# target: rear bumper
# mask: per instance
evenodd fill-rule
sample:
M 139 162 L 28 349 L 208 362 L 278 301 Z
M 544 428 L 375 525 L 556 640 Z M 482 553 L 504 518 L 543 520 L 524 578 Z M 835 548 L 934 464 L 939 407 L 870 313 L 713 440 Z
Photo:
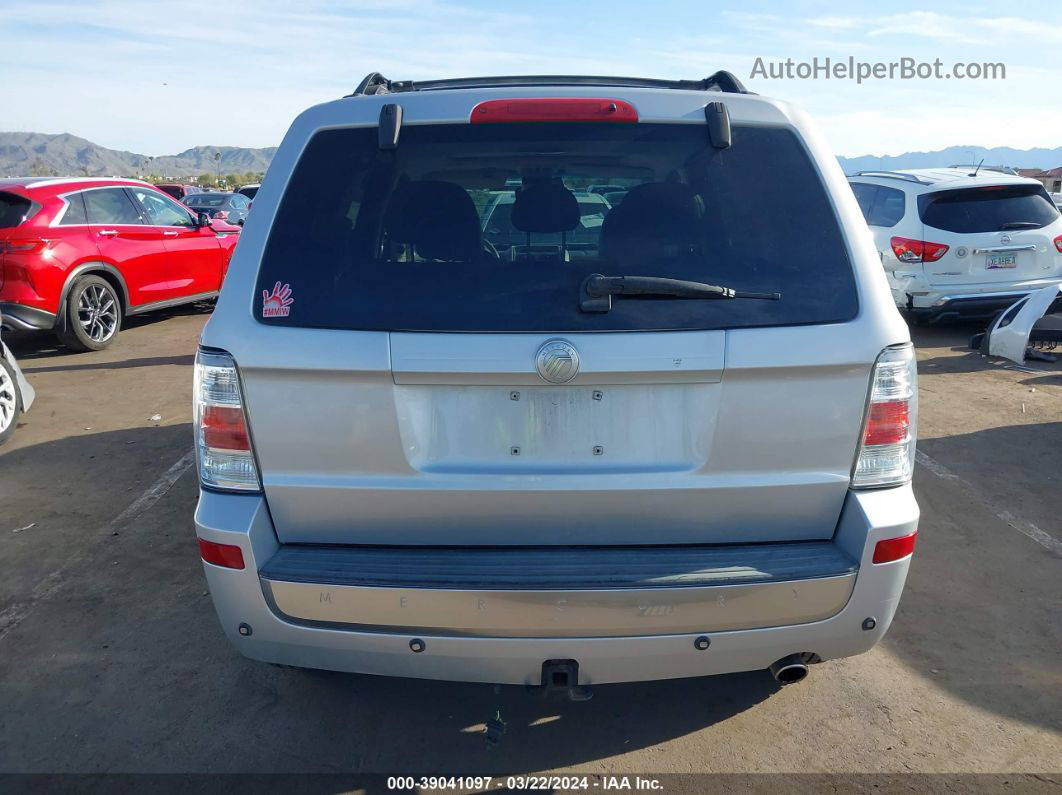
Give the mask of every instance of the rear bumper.
M 989 320 L 1002 310 L 1010 306 L 1016 301 L 1038 289 L 1058 283 L 1058 279 L 1021 285 L 1021 289 L 1009 289 L 996 292 L 965 292 L 958 290 L 947 292 L 924 292 L 919 295 L 907 294 L 907 302 L 904 308 L 909 314 L 930 323 L 934 323 L 961 320 Z
M 453 606 L 466 602 L 463 620 L 457 616 L 448 629 L 443 621 L 425 622 L 423 611 L 400 628 L 338 626 L 320 619 L 307 595 L 318 597 L 318 606 L 337 603 L 336 588 L 360 587 L 326 583 L 313 590 L 300 589 L 298 604 L 314 618 L 286 616 L 276 603 L 274 586 L 259 572 L 280 550 L 262 497 L 202 492 L 196 515 L 197 533 L 206 540 L 242 547 L 246 569 L 234 570 L 203 564 L 224 633 L 242 654 L 250 658 L 298 666 L 385 675 L 512 684 L 539 684 L 544 660 L 573 659 L 579 662 L 580 684 L 664 679 L 762 669 L 789 653 L 808 652 L 825 659 L 855 655 L 870 649 L 885 633 L 893 617 L 907 573 L 909 559 L 878 565 L 871 564 L 876 541 L 906 535 L 917 528 L 918 512 L 910 487 L 869 492 L 850 492 L 833 542 L 839 553 L 859 565 L 840 600 L 835 592 L 820 607 L 829 617 L 795 614 L 785 602 L 824 585 L 824 580 L 797 580 L 755 605 L 758 626 L 741 628 L 743 618 L 728 618 L 728 602 L 740 614 L 741 600 L 733 600 L 732 584 L 654 588 L 650 613 L 660 619 L 653 635 L 634 631 L 628 623 L 604 628 L 591 612 L 583 612 L 585 635 L 571 634 L 572 621 L 565 620 L 565 636 L 548 636 L 539 624 L 533 637 L 526 629 L 513 636 L 483 634 L 508 622 L 487 620 L 479 627 L 468 619 L 493 603 L 482 591 L 447 590 Z M 373 599 L 385 599 L 384 611 L 393 616 L 414 606 L 402 589 L 373 588 L 372 599 L 347 593 L 346 611 L 376 610 Z M 706 633 L 711 640 L 708 650 L 697 650 L 693 640 Z M 669 624 L 667 607 L 677 605 L 683 619 Z M 409 646 L 414 637 L 424 639 L 425 649 L 415 654 Z M 777 603 L 777 623 L 763 620 L 772 603 Z M 628 615 L 641 609 L 637 598 L 625 605 Z M 872 630 L 863 629 L 866 618 L 874 618 Z M 521 591 L 508 591 L 509 598 L 519 600 Z M 703 593 L 686 603 L 694 589 Z
M 12 330 L 52 330 L 56 324 L 56 314 L 47 311 L 14 303 L 0 303 L 0 327 Z

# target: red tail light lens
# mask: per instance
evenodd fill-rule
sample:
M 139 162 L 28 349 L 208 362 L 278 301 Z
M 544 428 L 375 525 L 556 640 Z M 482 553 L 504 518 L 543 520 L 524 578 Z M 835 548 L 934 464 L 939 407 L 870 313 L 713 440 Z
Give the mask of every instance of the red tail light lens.
M 902 537 L 880 541 L 875 546 L 873 557 L 873 563 L 878 564 L 896 561 L 909 556 L 914 552 L 917 536 L 917 529 L 914 533 Z
M 250 443 L 242 408 L 228 406 L 208 405 L 203 408 L 201 419 L 202 442 L 206 447 L 228 450 L 250 451 Z
M 638 113 L 629 102 L 611 99 L 558 98 L 554 99 L 511 99 L 482 102 L 473 108 L 469 121 L 474 124 L 499 123 L 580 123 L 584 122 L 607 123 L 638 123 Z
M 902 443 L 906 440 L 909 430 L 910 423 L 909 404 L 908 400 L 872 403 L 870 407 L 864 437 L 864 445 L 890 445 Z
M 226 568 L 243 570 L 245 566 L 241 548 L 237 546 L 216 543 L 197 538 L 202 559 L 207 563 Z
M 1062 253 L 1062 234 L 1053 240 L 1055 246 L 1059 253 Z
M 892 237 L 890 241 L 895 256 L 902 262 L 911 264 L 927 262 L 934 262 L 940 259 L 949 249 L 947 245 L 898 237 Z

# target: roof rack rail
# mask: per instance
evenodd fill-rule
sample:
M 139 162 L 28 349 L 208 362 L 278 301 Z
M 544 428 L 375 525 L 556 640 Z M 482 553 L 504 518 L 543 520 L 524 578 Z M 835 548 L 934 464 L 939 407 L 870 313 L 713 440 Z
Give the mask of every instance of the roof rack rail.
M 665 89 L 750 94 L 737 77 L 727 71 L 719 71 L 702 80 L 672 80 L 649 78 L 590 76 L 504 76 L 444 79 L 423 81 L 391 81 L 376 71 L 367 75 L 349 97 L 419 91 L 476 88 L 557 86 L 590 86 Z
M 980 171 L 988 171 L 1016 176 L 1020 176 L 1016 168 L 1008 166 L 998 165 L 961 164 L 960 164 L 949 165 L 948 168 L 959 169 L 977 169 Z
M 850 176 L 863 176 L 898 179 L 919 184 L 933 184 L 922 179 L 916 175 L 892 171 L 882 170 L 871 170 L 869 171 L 859 171 Z

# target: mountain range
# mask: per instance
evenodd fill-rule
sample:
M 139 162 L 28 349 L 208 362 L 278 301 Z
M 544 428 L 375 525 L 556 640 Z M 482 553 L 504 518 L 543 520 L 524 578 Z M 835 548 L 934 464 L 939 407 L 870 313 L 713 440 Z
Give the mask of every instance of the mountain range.
M 1046 170 L 1062 166 L 1062 147 L 1050 149 L 1036 148 L 1024 150 L 1007 147 L 988 148 L 975 146 L 953 146 L 941 150 L 922 152 L 909 152 L 895 156 L 879 156 L 867 155 L 850 158 L 838 157 L 845 172 L 849 174 L 862 170 L 929 168 L 961 164 L 970 165 L 983 161 L 985 165 L 1008 166 L 1016 168 L 1037 168 Z
M 233 173 L 265 172 L 277 147 L 256 148 L 197 146 L 171 156 L 149 157 L 132 152 L 109 149 L 67 133 L 55 135 L 17 132 L 0 132 L 0 176 L 66 175 L 123 176 L 146 173 L 168 177 L 193 177 L 203 174 L 216 174 L 219 168 L 213 156 L 220 151 L 220 170 L 222 175 Z M 918 168 L 976 163 L 983 159 L 985 164 L 1047 169 L 1062 166 L 1062 146 L 1053 149 L 1039 148 L 1025 150 L 1006 147 L 987 148 L 974 146 L 956 146 L 930 152 L 909 152 L 894 156 L 867 155 L 849 158 L 839 157 L 839 161 L 846 174 L 864 170 Z
M 137 153 L 109 149 L 69 134 L 48 135 L 38 133 L 0 132 L 0 176 L 41 176 L 54 174 L 64 176 L 127 176 L 139 174 L 151 174 L 168 177 L 195 177 L 202 174 L 216 174 L 219 166 L 222 175 L 234 173 L 264 172 L 276 151 L 276 146 L 261 149 L 221 146 L 197 146 L 174 155 L 150 158 Z M 215 153 L 221 153 L 220 164 L 214 160 Z

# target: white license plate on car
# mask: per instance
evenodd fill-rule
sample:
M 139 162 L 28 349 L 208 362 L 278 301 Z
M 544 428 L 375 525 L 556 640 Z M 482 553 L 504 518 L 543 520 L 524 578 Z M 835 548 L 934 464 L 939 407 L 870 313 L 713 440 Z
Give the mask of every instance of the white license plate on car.
M 987 256 L 986 269 L 995 269 L 1016 268 L 1016 253 L 1008 253 L 1006 254 L 990 254 Z

